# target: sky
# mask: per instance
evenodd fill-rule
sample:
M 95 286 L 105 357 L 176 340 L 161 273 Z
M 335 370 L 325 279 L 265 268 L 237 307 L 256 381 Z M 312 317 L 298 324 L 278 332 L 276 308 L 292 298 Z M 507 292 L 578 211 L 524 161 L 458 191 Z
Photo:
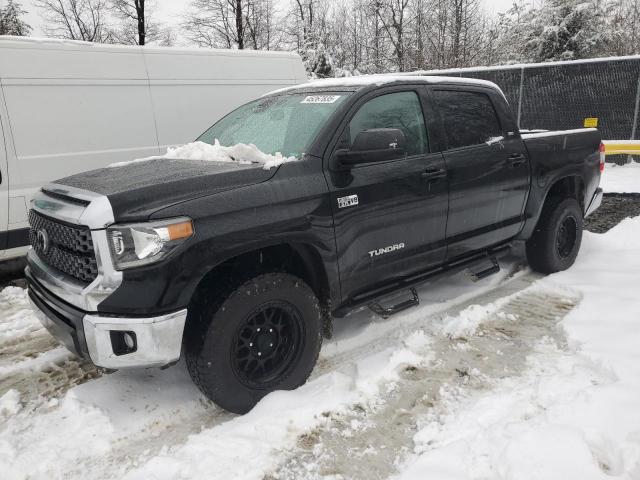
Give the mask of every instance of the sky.
M 156 0 L 157 7 L 155 18 L 159 21 L 169 24 L 174 24 L 178 21 L 181 14 L 190 2 L 187 0 Z M 32 36 L 44 36 L 41 27 L 42 21 L 39 14 L 38 9 L 34 6 L 35 0 L 16 0 L 28 13 L 26 17 L 27 22 L 33 27 Z M 488 12 L 495 13 L 508 9 L 514 0 L 484 0 L 485 6 Z M 8 0 L 0 0 L 0 6 L 5 6 Z

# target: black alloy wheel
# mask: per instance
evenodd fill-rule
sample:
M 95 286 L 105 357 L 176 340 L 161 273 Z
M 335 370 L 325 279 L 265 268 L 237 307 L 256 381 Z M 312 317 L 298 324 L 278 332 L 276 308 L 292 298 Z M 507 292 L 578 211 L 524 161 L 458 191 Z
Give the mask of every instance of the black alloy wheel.
M 556 241 L 556 246 L 558 254 L 561 258 L 566 258 L 570 256 L 573 251 L 577 237 L 577 220 L 572 216 L 567 216 L 562 222 L 558 230 Z
M 579 252 L 582 238 L 584 218 L 582 208 L 576 198 L 561 198 L 551 197 L 546 200 L 534 231 L 530 238 L 526 242 L 526 248 L 527 258 L 532 269 L 541 273 L 548 274 L 565 270 L 573 265 Z
M 275 300 L 259 306 L 247 317 L 238 329 L 235 342 L 232 346 L 231 352 L 234 371 L 240 381 L 249 387 L 256 388 L 266 387 L 286 373 L 296 361 L 299 353 L 304 332 L 304 324 L 300 312 L 292 305 L 286 302 Z

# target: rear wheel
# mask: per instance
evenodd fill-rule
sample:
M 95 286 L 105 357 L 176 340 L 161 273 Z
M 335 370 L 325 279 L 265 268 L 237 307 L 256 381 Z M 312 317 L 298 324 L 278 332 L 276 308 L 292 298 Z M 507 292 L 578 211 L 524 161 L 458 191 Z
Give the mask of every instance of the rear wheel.
M 309 286 L 300 279 L 288 274 L 270 273 L 259 275 L 251 279 L 238 282 L 213 302 L 203 302 L 195 314 L 200 317 L 189 323 L 189 327 L 185 334 L 185 354 L 189 371 L 195 383 L 206 396 L 222 407 L 235 413 L 244 413 L 251 409 L 261 398 L 272 391 L 295 389 L 306 381 L 316 363 L 322 340 L 322 317 L 317 298 Z
M 577 200 L 573 198 L 550 198 L 546 202 L 535 230 L 532 236 L 527 242 L 526 246 L 527 256 L 530 266 L 536 271 L 547 274 L 565 270 L 574 263 L 580 248 L 583 229 L 583 213 Z

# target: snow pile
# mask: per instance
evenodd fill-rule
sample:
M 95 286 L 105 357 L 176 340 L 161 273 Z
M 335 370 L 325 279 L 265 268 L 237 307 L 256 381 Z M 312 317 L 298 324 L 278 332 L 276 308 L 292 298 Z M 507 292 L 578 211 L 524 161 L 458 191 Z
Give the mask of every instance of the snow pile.
M 640 163 L 633 162 L 621 166 L 614 164 L 607 164 L 601 178 L 600 186 L 602 187 L 604 192 L 613 193 L 635 193 L 640 192 Z
M 490 315 L 497 312 L 509 299 L 509 297 L 504 297 L 497 301 L 484 305 L 471 305 L 463 310 L 459 315 L 453 316 L 447 316 L 443 319 L 439 329 L 442 334 L 452 338 L 458 338 L 473 335 L 481 324 L 490 317 Z
M 107 476 L 103 468 L 108 469 L 110 478 L 121 478 L 130 467 L 130 462 L 122 460 L 115 465 L 108 464 L 109 455 L 119 448 L 135 458 L 149 448 L 156 448 L 155 442 L 167 443 L 180 442 L 180 430 L 167 432 L 167 426 L 174 422 L 179 426 L 195 416 L 198 425 L 203 426 L 220 411 L 207 406 L 186 373 L 184 366 L 177 366 L 165 371 L 155 370 L 119 371 L 74 387 L 59 397 L 30 399 L 29 393 L 20 396 L 14 389 L 0 396 L 0 462 L 3 480 L 34 478 L 94 478 Z M 65 375 L 63 366 L 52 366 L 50 375 Z M 100 474 L 92 474 L 94 467 Z M 25 381 L 32 377 L 24 376 Z
M 20 400 L 20 395 L 16 390 L 12 389 L 0 397 L 0 421 L 15 415 L 20 411 L 21 407 Z
M 296 156 L 285 157 L 279 152 L 274 155 L 267 154 L 261 151 L 253 144 L 245 144 L 241 143 L 228 147 L 222 146 L 216 138 L 214 145 L 200 141 L 198 141 L 175 147 L 169 147 L 164 155 L 143 158 L 130 161 L 120 162 L 109 165 L 109 167 L 119 167 L 145 161 L 161 159 L 174 159 L 208 161 L 223 162 L 235 162 L 241 164 L 262 164 L 262 168 L 266 170 L 276 167 L 284 163 L 298 160 Z
M 6 287 L 0 291 L 0 305 L 2 305 L 2 317 L 0 317 L 0 347 L 6 343 L 32 332 L 44 329 L 31 309 L 26 290 L 18 287 Z
M 39 411 L 40 415 L 33 416 L 31 410 L 19 407 L 17 392 L 11 390 L 0 398 L 0 404 L 5 409 L 13 411 L 0 430 L 0 463 L 3 467 L 2 476 L 6 479 L 33 478 L 64 478 L 66 473 L 75 463 L 80 453 L 95 457 L 100 457 L 111 451 L 114 434 L 114 429 L 105 414 L 98 409 L 81 401 L 70 391 L 62 400 L 51 399 L 48 404 Z
M 430 478 L 466 479 L 511 478 L 522 480 L 606 479 L 612 476 L 628 480 L 640 478 L 640 343 L 640 298 L 637 293 L 640 282 L 640 256 L 637 251 L 637 240 L 640 236 L 640 217 L 623 221 L 620 225 L 603 235 L 585 232 L 582 250 L 574 267 L 567 271 L 543 279 L 533 287 L 545 291 L 572 290 L 583 297 L 582 302 L 561 322 L 569 337 L 569 348 L 561 350 L 551 342 L 540 339 L 534 353 L 528 359 L 529 368 L 525 376 L 503 380 L 492 392 L 466 397 L 442 390 L 443 406 L 419 421 L 420 430 L 414 438 L 416 455 L 405 464 L 400 479 L 407 480 Z

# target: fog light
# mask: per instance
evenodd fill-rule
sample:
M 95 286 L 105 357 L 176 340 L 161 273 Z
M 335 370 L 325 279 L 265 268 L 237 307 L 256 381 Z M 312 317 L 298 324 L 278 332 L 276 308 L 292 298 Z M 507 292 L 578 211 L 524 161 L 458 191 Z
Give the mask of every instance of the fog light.
M 137 349 L 137 340 L 135 332 L 131 331 L 119 331 L 111 330 L 110 335 L 112 345 L 112 349 L 115 355 L 118 356 L 127 354 L 135 352 Z
M 135 341 L 131 333 L 126 332 L 128 333 L 124 333 L 123 338 L 124 336 L 124 341 L 126 345 L 129 349 L 133 349 L 135 346 Z

